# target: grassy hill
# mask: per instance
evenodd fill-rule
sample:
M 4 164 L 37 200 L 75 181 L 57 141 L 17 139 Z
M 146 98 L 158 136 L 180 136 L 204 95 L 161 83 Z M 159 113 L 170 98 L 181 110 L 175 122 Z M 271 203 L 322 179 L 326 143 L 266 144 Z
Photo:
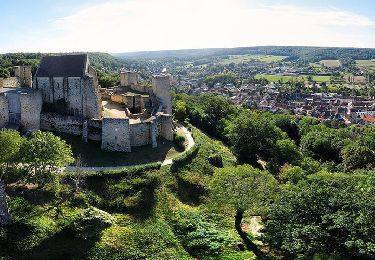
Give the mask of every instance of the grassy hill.
M 72 175 L 64 174 L 60 185 L 53 184 L 41 189 L 11 185 L 10 210 L 14 218 L 13 222 L 9 228 L 0 227 L 0 258 L 9 259 L 169 259 L 254 259 L 253 253 L 241 247 L 242 241 L 234 228 L 232 212 L 215 209 L 207 198 L 207 182 L 214 168 L 207 159 L 213 155 L 221 155 L 224 165 L 232 165 L 236 163 L 235 156 L 220 142 L 210 138 L 195 127 L 192 132 L 198 145 L 193 156 L 180 161 L 179 165 L 173 169 L 156 165 L 121 171 L 91 173 L 83 175 L 81 185 L 78 190 L 74 188 Z

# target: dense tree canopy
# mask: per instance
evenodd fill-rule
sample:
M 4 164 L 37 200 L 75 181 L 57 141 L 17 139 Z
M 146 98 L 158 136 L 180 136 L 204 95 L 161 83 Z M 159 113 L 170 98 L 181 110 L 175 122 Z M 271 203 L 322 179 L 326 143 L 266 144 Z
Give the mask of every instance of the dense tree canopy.
M 288 255 L 295 257 L 299 256 L 310 257 L 316 254 L 331 254 L 338 253 L 348 258 L 363 257 L 372 257 L 375 253 L 375 220 L 374 179 L 373 175 L 351 174 L 337 174 L 322 173 L 317 175 L 313 175 L 282 192 L 280 196 L 271 207 L 265 222 L 264 239 L 273 246 L 280 248 Z

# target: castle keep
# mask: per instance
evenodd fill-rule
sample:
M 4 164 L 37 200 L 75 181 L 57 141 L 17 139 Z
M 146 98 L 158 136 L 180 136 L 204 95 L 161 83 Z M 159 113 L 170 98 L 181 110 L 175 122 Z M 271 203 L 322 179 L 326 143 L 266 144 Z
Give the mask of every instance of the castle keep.
M 154 75 L 152 81 L 152 88 L 138 84 L 138 74 L 131 71 L 124 71 L 120 73 L 121 85 L 110 89 L 100 89 L 95 69 L 91 68 L 87 54 L 77 55 L 51 56 L 43 58 L 33 80 L 31 78 L 31 68 L 21 67 L 15 67 L 15 78 L 11 87 L 0 86 L 0 127 L 9 127 L 26 132 L 40 129 L 45 130 L 80 135 L 84 141 L 93 140 L 101 142 L 101 147 L 106 150 L 130 152 L 133 147 L 148 145 L 157 148 L 159 136 L 172 141 L 174 130 L 171 114 L 170 75 Z

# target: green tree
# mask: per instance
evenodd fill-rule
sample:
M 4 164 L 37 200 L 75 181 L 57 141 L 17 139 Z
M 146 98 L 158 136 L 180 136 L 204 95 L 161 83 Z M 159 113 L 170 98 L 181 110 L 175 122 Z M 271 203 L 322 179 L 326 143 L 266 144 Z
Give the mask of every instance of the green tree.
M 375 202 L 374 197 L 375 193 L 374 184 L 375 180 L 373 175 L 330 173 L 322 173 L 317 175 L 311 175 L 305 180 L 300 181 L 295 185 L 290 186 L 281 193 L 270 207 L 267 217 L 264 222 L 264 242 L 274 247 L 281 249 L 287 257 L 312 259 L 315 254 L 331 254 L 338 253 L 346 259 L 356 259 L 360 257 L 372 257 L 375 253 L 375 239 L 373 235 L 375 231 Z
M 187 116 L 187 113 L 186 102 L 182 101 L 183 100 L 178 100 L 174 105 L 174 115 L 177 120 L 183 123 Z
M 298 182 L 306 177 L 306 174 L 302 168 L 298 166 L 293 166 L 289 164 L 285 164 L 281 169 L 279 174 L 279 178 L 282 183 L 289 183 L 287 182 L 294 184 L 298 183 Z
M 0 163 L 2 169 L 0 175 L 0 225 L 8 225 L 11 221 L 11 217 L 9 213 L 8 208 L 6 197 L 5 189 L 6 181 L 8 173 L 9 174 L 8 170 L 8 166 L 13 163 L 17 162 L 18 155 L 23 139 L 17 131 L 11 130 L 0 130 Z
M 28 171 L 29 173 L 28 180 L 42 185 L 51 181 L 54 176 L 54 172 L 59 168 L 65 166 L 75 161 L 73 160 L 71 147 L 65 141 L 49 132 L 45 132 L 37 131 L 32 134 L 31 138 L 23 143 L 21 149 L 22 162 L 28 166 Z
M 256 166 L 258 157 L 268 161 L 275 153 L 276 142 L 282 135 L 281 131 L 269 117 L 261 113 L 245 110 L 234 120 L 228 128 L 228 136 L 233 149 L 241 162 L 246 162 Z
M 286 163 L 297 165 L 301 159 L 301 154 L 299 150 L 299 148 L 292 140 L 288 139 L 282 139 L 276 141 L 276 151 L 274 156 L 274 160 L 278 165 L 282 166 Z
M 341 152 L 342 162 L 345 170 L 348 171 L 352 171 L 356 169 L 366 169 L 366 168 L 370 169 L 374 167 L 375 167 L 375 152 L 373 151 L 369 148 L 365 146 L 358 144 L 360 143 L 353 142 L 353 143 L 344 147 Z
M 248 239 L 241 227 L 241 224 L 245 210 L 251 214 L 264 214 L 269 204 L 275 197 L 277 189 L 277 181 L 270 173 L 254 168 L 249 165 L 242 165 L 237 167 L 232 166 L 219 169 L 216 170 L 211 181 L 211 194 L 212 200 L 220 205 L 226 206 L 235 210 L 235 228 L 248 246 L 257 253 L 255 245 Z

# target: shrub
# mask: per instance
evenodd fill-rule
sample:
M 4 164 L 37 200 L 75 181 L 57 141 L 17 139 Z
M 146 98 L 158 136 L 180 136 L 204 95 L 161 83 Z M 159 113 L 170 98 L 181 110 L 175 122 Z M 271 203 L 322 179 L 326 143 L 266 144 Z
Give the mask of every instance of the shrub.
M 85 239 L 90 238 L 97 237 L 103 229 L 109 227 L 114 223 L 115 219 L 108 213 L 94 207 L 90 207 L 83 210 L 78 218 L 75 219 L 71 224 L 69 228 L 76 232 L 81 237 Z
M 177 147 L 178 147 L 178 149 L 184 150 L 185 148 L 184 144 L 186 139 L 185 138 L 185 137 L 179 134 L 175 133 L 174 138 L 174 142 Z

